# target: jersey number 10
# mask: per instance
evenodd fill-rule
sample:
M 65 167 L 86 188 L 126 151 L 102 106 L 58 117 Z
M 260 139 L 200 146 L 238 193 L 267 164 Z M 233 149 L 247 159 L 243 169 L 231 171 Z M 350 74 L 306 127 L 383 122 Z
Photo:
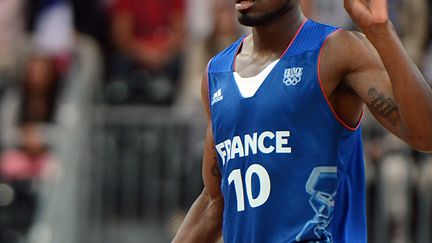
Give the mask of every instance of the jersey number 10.
M 262 166 L 258 164 L 251 164 L 246 171 L 245 178 L 246 193 L 248 198 L 249 205 L 253 208 L 258 207 L 264 204 L 267 200 L 270 194 L 271 187 L 270 178 L 266 169 Z M 240 169 L 235 169 L 228 175 L 228 180 L 229 186 L 233 181 L 236 194 L 237 202 L 237 211 L 245 211 L 244 195 L 243 182 Z M 260 186 L 259 194 L 254 198 L 252 192 L 252 177 L 255 173 L 258 178 Z

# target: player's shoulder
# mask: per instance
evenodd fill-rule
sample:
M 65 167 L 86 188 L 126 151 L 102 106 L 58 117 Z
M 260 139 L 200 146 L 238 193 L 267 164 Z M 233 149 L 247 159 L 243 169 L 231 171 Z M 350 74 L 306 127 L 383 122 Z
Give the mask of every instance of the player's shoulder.
M 212 73 L 215 72 L 220 72 L 231 71 L 232 67 L 232 63 L 234 62 L 234 58 L 238 51 L 238 49 L 245 37 L 244 35 L 237 40 L 229 45 L 224 49 L 211 58 L 208 64 L 208 68 L 207 71 Z
M 338 28 L 337 31 L 336 31 L 329 36 L 329 39 L 333 39 L 334 41 L 341 42 L 355 43 L 359 43 L 367 41 L 367 37 L 362 33 L 358 31 L 354 30 L 349 30 L 341 28 Z
M 244 36 L 239 36 L 241 37 L 237 38 L 238 39 L 227 46 L 222 50 L 215 55 L 214 58 L 217 57 L 229 54 L 233 52 L 233 51 L 236 52 L 238 51 L 239 46 L 248 35 L 242 35 Z
M 332 52 L 343 51 L 349 51 L 364 42 L 368 39 L 361 33 L 357 31 L 348 30 L 340 27 L 317 21 L 309 19 L 305 22 L 303 29 L 306 31 L 303 31 L 309 39 L 308 45 L 313 45 L 308 48 L 315 48 L 319 49 L 331 47 Z
M 340 29 L 330 34 L 323 46 L 320 54 L 321 66 L 331 70 L 335 73 L 339 74 L 338 79 L 343 81 L 347 75 L 358 72 L 364 72 L 365 70 L 382 69 L 382 62 L 375 48 L 364 34 L 358 31 Z
M 356 50 L 357 49 L 362 49 L 365 45 L 369 45 L 369 42 L 366 36 L 362 33 L 358 31 L 339 28 L 328 36 L 326 43 L 326 45 L 333 49 L 334 51 L 339 52 L 348 53 Z
M 358 31 L 348 30 L 342 29 L 338 29 L 338 30 L 329 35 L 325 43 L 322 48 L 324 52 L 328 53 L 327 57 L 332 56 L 328 59 L 333 59 L 337 64 L 342 65 L 340 64 L 347 65 L 350 70 L 350 66 L 356 66 L 366 64 L 377 64 L 379 60 L 375 49 L 364 34 Z

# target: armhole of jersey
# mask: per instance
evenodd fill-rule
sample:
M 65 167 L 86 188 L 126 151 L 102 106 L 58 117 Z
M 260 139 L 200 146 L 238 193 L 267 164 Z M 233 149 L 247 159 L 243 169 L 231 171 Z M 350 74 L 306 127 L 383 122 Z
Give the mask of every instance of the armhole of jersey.
M 336 29 L 336 30 L 332 32 L 327 36 L 322 44 L 320 49 L 319 51 L 317 65 L 317 75 L 319 84 L 321 91 L 322 94 L 326 102 L 328 107 L 333 115 L 333 116 L 337 121 L 340 124 L 347 130 L 352 132 L 358 130 L 361 124 L 364 114 L 364 110 L 362 107 L 362 112 L 356 126 L 352 127 L 344 122 L 339 116 L 334 109 L 324 90 L 321 78 L 320 71 L 321 56 L 325 45 L 329 37 L 342 29 Z
M 207 64 L 205 71 L 205 75 L 207 80 L 206 83 L 207 81 L 207 98 L 209 106 L 210 118 L 211 116 L 211 112 L 210 107 L 211 109 L 210 102 L 211 102 L 210 97 L 211 99 L 210 95 L 211 91 L 210 93 L 210 83 L 209 70 L 211 63 L 213 59 L 212 57 Z
M 211 63 L 213 60 L 213 58 L 211 58 L 208 63 L 205 70 L 205 74 L 207 78 L 207 95 L 209 114 L 209 122 L 211 123 L 212 135 L 213 133 L 212 139 L 214 144 L 216 143 L 215 138 L 213 132 L 212 112 L 211 101 L 210 81 L 209 72 L 209 71 Z

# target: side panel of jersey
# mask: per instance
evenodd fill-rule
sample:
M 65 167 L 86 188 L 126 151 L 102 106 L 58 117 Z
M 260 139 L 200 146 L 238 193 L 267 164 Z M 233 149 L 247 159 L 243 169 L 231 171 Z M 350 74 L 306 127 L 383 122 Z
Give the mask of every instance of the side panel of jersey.
M 335 29 L 308 20 L 304 25 L 290 47 L 264 81 L 254 96 L 247 98 L 242 97 L 233 76 L 233 63 L 238 49 L 241 44 L 241 39 L 215 57 L 210 63 L 208 75 L 209 81 L 209 95 L 213 134 L 220 169 L 222 173 L 221 188 L 224 197 L 223 232 L 224 242 L 351 242 L 346 239 L 364 237 L 365 231 L 363 223 L 354 235 L 348 236 L 346 224 L 337 227 L 333 223 L 357 222 L 351 212 L 351 203 L 357 190 L 362 193 L 363 182 L 354 176 L 364 176 L 362 171 L 352 171 L 351 168 L 362 169 L 362 162 L 360 131 L 349 131 L 338 122 L 331 111 L 322 93 L 318 79 L 317 69 L 319 53 L 324 41 Z M 358 215 L 364 215 L 364 203 L 358 203 Z M 364 201 L 364 195 L 359 195 L 357 201 Z M 354 185 L 352 179 L 358 180 Z

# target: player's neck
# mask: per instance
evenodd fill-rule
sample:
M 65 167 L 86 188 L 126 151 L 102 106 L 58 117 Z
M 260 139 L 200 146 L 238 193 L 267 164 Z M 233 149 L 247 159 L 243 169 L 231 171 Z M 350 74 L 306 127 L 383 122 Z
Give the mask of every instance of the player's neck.
M 263 52 L 269 52 L 277 54 L 283 53 L 288 45 L 295 36 L 298 30 L 302 24 L 304 22 L 305 18 L 300 8 L 298 8 L 288 13 L 283 16 L 278 20 L 265 25 L 257 26 L 252 28 L 253 46 L 253 50 L 258 53 Z

